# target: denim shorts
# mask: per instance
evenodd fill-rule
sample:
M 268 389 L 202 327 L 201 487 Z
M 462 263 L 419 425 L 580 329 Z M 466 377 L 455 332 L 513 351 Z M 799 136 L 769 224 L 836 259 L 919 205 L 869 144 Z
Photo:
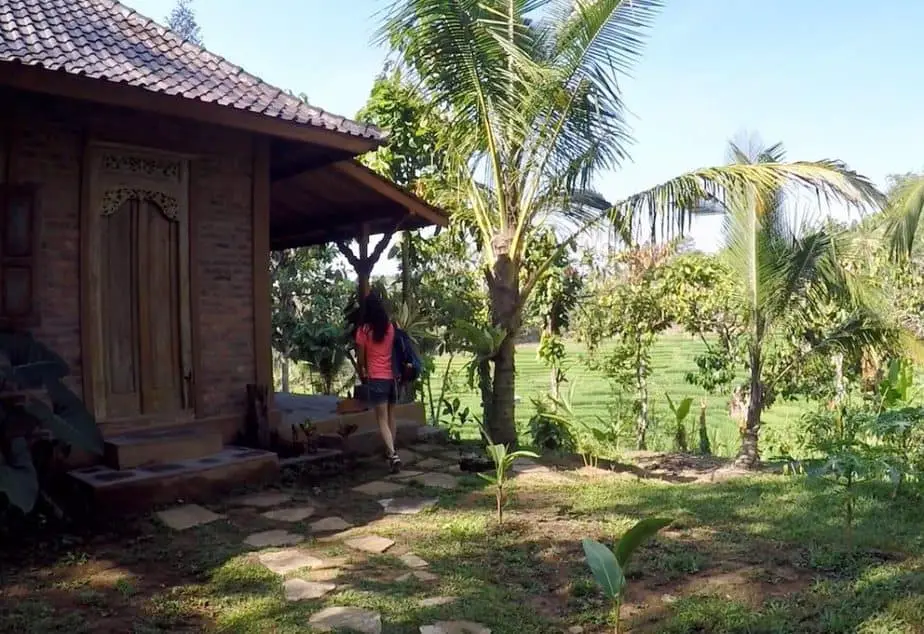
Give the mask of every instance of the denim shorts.
M 397 402 L 397 389 L 396 382 L 391 379 L 368 379 L 366 383 L 367 399 L 367 403 L 373 406 L 388 403 L 393 404 Z

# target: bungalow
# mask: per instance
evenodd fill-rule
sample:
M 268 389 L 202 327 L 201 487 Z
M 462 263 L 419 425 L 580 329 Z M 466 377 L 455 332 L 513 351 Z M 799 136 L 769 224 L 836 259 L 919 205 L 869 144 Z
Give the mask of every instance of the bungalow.
M 282 419 L 272 400 L 273 375 L 270 338 L 269 251 L 444 223 L 443 214 L 352 160 L 384 143 L 380 129 L 320 110 L 265 82 L 113 0 L 14 0 L 0 6 L 0 323 L 29 330 L 71 364 L 70 384 L 94 413 L 107 444 L 104 464 L 71 472 L 85 485 L 128 498 L 142 486 L 178 496 L 189 479 L 225 482 L 275 471 L 278 457 L 270 452 L 230 446 L 243 430 L 248 416 L 247 385 L 269 390 L 262 416 L 273 424 Z

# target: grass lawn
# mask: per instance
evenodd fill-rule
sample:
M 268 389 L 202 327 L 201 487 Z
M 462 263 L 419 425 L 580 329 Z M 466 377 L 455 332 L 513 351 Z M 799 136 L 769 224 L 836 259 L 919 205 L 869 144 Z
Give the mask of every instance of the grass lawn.
M 694 406 L 687 421 L 689 427 L 698 415 L 702 390 L 684 381 L 686 374 L 697 369 L 693 358 L 704 350 L 703 342 L 684 334 L 666 334 L 659 338 L 652 351 L 652 373 L 650 379 L 650 398 L 655 420 L 652 431 L 650 449 L 671 450 L 671 433 L 667 428 L 673 418 L 665 396 L 666 392 L 676 403 L 688 396 L 694 398 Z M 587 353 L 582 345 L 570 342 L 566 347 L 571 368 L 567 374 L 574 387 L 574 405 L 577 412 L 591 422 L 597 416 L 606 417 L 611 399 L 610 388 L 603 374 L 589 370 L 581 359 Z M 535 344 L 523 344 L 517 348 L 517 393 L 520 398 L 517 408 L 518 425 L 525 426 L 534 411 L 530 398 L 549 392 L 550 372 L 537 358 Z M 729 394 L 707 396 L 707 423 L 713 443 L 713 450 L 717 455 L 732 456 L 737 450 L 739 439 L 737 424 L 727 414 Z M 786 440 L 805 409 L 805 403 L 780 401 L 764 414 L 762 436 L 764 440 L 780 439 Z M 452 389 L 448 391 L 450 397 L 459 397 L 461 402 L 480 415 L 480 397 L 467 387 L 463 367 L 467 360 L 457 357 L 452 361 Z M 437 365 L 437 373 L 440 377 L 449 358 L 442 356 Z M 632 440 L 628 439 L 622 449 L 633 449 Z M 631 400 L 633 394 L 625 394 L 626 403 Z M 435 399 L 440 385 L 434 385 Z
M 585 634 L 612 632 L 611 612 L 582 562 L 580 539 L 588 535 L 610 543 L 637 519 L 653 516 L 674 518 L 674 524 L 641 549 L 628 574 L 630 586 L 624 609 L 626 631 L 637 633 L 836 633 L 895 634 L 924 632 L 924 508 L 916 498 L 891 499 L 876 487 L 862 489 L 850 547 L 840 520 L 841 496 L 835 487 L 801 478 L 769 475 L 718 482 L 678 484 L 617 471 L 590 470 L 562 464 L 552 472 L 517 476 L 503 527 L 494 524 L 492 494 L 478 477 L 460 476 L 456 490 L 431 489 L 415 484 L 386 496 L 438 497 L 437 507 L 416 516 L 384 515 L 375 497 L 350 490 L 360 482 L 384 478 L 377 464 L 313 487 L 290 477 L 279 488 L 294 497 L 287 505 L 311 505 L 316 513 L 302 522 L 284 524 L 261 515 L 266 510 L 236 506 L 228 500 L 207 506 L 223 516 L 210 524 L 176 533 L 161 526 L 151 516 L 103 524 L 92 532 L 14 548 L 5 542 L 0 561 L 0 631 L 27 634 L 226 632 L 294 634 L 309 631 L 309 618 L 326 606 L 353 606 L 380 613 L 384 634 L 418 634 L 421 626 L 439 621 L 464 620 L 486 624 L 494 634 L 558 634 L 579 626 Z M 243 543 L 248 534 L 281 528 L 306 538 L 294 548 L 328 562 L 325 570 L 299 569 L 277 576 L 258 561 L 259 550 Z M 291 602 L 284 599 L 284 579 L 311 579 L 337 585 L 323 598 Z M 338 514 L 357 527 L 348 534 L 322 539 L 310 532 L 309 522 Z M 396 542 L 385 554 L 367 555 L 349 547 L 344 541 L 358 534 L 375 534 Z M 428 562 L 425 579 L 405 578 L 410 569 L 397 557 L 411 551 Z

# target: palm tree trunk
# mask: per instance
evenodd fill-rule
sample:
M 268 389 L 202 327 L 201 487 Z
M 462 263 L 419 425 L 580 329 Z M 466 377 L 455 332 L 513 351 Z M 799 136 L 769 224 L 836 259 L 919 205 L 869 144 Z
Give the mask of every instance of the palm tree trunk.
M 519 273 L 516 266 L 509 256 L 509 240 L 499 235 L 494 242 L 494 247 L 497 258 L 489 279 L 492 321 L 494 325 L 503 329 L 506 335 L 494 357 L 493 395 L 490 416 L 487 426 L 492 436 L 493 442 L 513 446 L 517 445 L 517 437 L 515 421 L 515 340 L 519 327 Z
M 490 362 L 487 358 L 479 362 L 477 370 L 482 406 L 482 420 L 488 423 L 492 421 L 493 385 Z
M 741 445 L 735 465 L 749 469 L 756 468 L 759 463 L 759 456 L 758 443 L 763 403 L 763 398 L 761 378 L 761 352 L 759 346 L 752 346 L 750 353 L 750 377 L 748 409 L 744 427 L 742 431 Z

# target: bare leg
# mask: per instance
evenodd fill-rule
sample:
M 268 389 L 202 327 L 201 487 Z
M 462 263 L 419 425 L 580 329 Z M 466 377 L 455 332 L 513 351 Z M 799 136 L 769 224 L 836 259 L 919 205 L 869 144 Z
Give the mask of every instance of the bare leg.
M 389 420 L 390 406 L 386 403 L 375 405 L 375 411 L 376 417 L 383 440 L 389 455 L 393 455 L 395 450 L 394 441 L 394 437 L 389 424 Z
M 389 403 L 387 411 L 388 425 L 389 430 L 395 446 L 397 442 L 397 429 L 395 417 L 395 403 Z

